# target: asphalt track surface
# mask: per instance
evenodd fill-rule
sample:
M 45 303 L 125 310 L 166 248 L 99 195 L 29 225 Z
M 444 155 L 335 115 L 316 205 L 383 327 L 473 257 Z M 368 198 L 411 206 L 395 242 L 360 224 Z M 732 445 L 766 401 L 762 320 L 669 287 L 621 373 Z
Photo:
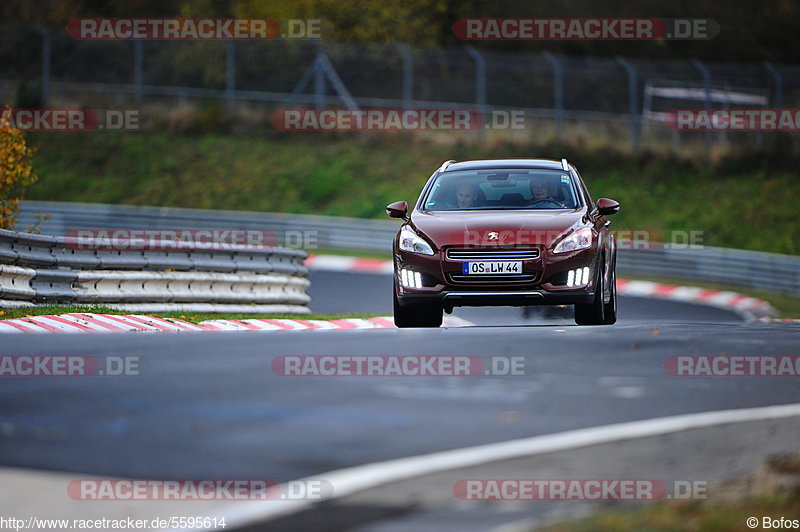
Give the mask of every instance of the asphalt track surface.
M 746 323 L 733 313 L 693 305 L 620 297 L 618 325 L 608 327 L 577 327 L 568 318 L 533 315 L 525 321 L 517 309 L 467 309 L 455 313 L 481 326 L 444 329 L 192 333 L 41 335 L 0 335 L 0 355 L 49 354 L 141 357 L 142 375 L 119 377 L 68 377 L 4 378 L 0 390 L 0 461 L 4 465 L 100 475 L 151 478 L 267 478 L 283 481 L 364 463 L 566 430 L 675 414 L 796 402 L 799 393 L 795 378 L 674 378 L 663 369 L 664 360 L 671 355 L 800 355 L 800 327 L 777 324 Z M 483 356 L 524 356 L 526 376 L 429 377 L 282 377 L 271 372 L 270 361 L 277 355 L 464 354 Z M 312 306 L 316 312 L 386 311 L 389 281 L 387 276 L 316 272 L 312 274 Z

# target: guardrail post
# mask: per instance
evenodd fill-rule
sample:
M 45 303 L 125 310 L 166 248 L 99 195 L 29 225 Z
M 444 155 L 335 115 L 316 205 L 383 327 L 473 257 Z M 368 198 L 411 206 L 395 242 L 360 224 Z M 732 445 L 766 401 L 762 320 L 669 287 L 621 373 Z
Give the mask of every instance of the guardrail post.
M 227 106 L 229 110 L 232 110 L 234 101 L 236 64 L 236 56 L 235 43 L 232 41 L 225 41 L 226 53 L 226 86 L 225 97 Z
M 630 145 L 632 152 L 637 153 L 639 144 L 638 125 L 639 120 L 638 111 L 637 71 L 633 64 L 620 56 L 616 56 L 614 60 L 625 69 L 628 79 L 628 90 L 629 108 L 630 122 L 629 129 Z
M 703 77 L 704 91 L 704 108 L 706 112 L 709 112 L 711 108 L 711 77 L 708 69 L 699 59 L 693 59 L 692 62 L 693 66 L 698 69 Z M 706 155 L 710 155 L 713 140 L 712 131 L 707 131 L 705 137 L 705 147 Z
M 399 43 L 396 45 L 403 57 L 403 72 L 402 95 L 404 108 L 408 110 L 411 109 L 413 92 L 413 55 L 408 45 L 404 43 Z
M 561 139 L 563 137 L 564 121 L 564 96 L 563 73 L 563 66 L 561 62 L 556 56 L 549 52 L 544 52 L 543 56 L 548 62 L 553 70 L 554 77 L 553 80 L 554 102 L 556 121 L 556 126 L 557 138 Z
M 49 32 L 46 28 L 40 27 L 36 28 L 42 39 L 42 70 L 41 93 L 41 101 L 42 107 L 47 108 L 49 104 L 51 65 L 51 37 Z
M 142 41 L 138 39 L 133 41 L 134 47 L 134 78 L 135 102 L 138 107 L 142 104 L 143 90 L 142 84 L 143 82 L 143 48 Z

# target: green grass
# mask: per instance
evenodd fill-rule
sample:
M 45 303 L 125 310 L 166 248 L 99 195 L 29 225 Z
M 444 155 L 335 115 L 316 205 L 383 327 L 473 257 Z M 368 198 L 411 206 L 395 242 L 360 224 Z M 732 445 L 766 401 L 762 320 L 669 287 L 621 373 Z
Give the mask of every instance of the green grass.
M 304 213 L 385 219 L 384 205 L 397 200 L 414 201 L 427 178 L 443 160 L 506 157 L 566 157 L 579 167 L 595 198 L 608 196 L 622 202 L 622 211 L 613 217 L 614 229 L 652 230 L 668 236 L 671 231 L 703 231 L 703 244 L 794 254 L 800 253 L 800 221 L 797 215 L 800 193 L 794 159 L 779 149 L 728 155 L 710 163 L 648 152 L 635 156 L 604 146 L 570 145 L 544 141 L 495 140 L 484 145 L 456 141 L 447 136 L 282 134 L 244 135 L 220 134 L 192 135 L 145 130 L 137 132 L 31 133 L 28 140 L 39 149 L 33 161 L 42 179 L 27 191 L 27 199 Z
M 722 530 L 748 530 L 746 522 L 749 517 L 756 517 L 759 521 L 758 530 L 764 530 L 761 526 L 761 517 L 768 516 L 775 520 L 784 517 L 789 520 L 800 519 L 800 495 L 796 493 L 783 493 L 746 498 L 733 504 L 712 504 L 706 501 L 665 501 L 634 509 L 629 506 L 625 509 L 603 509 L 586 518 L 557 524 L 535 529 L 542 532 L 610 532 L 636 530 L 652 532 L 693 531 L 700 532 L 716 532 Z
M 43 315 L 55 315 L 69 313 L 89 313 L 123 315 L 132 314 L 145 314 L 151 316 L 166 318 L 174 318 L 193 323 L 197 323 L 208 320 L 223 319 L 302 319 L 329 320 L 351 318 L 366 318 L 378 316 L 380 314 L 368 313 L 335 314 L 314 314 L 308 315 L 286 314 L 275 314 L 201 313 L 172 312 L 168 313 L 133 312 L 101 306 L 81 305 L 72 306 L 68 305 L 54 305 L 49 306 L 0 309 L 0 319 L 22 318 Z
M 351 250 L 333 249 L 321 248 L 319 249 L 307 250 L 310 255 L 335 255 L 353 257 L 376 259 L 387 260 L 391 260 L 392 258 L 391 252 L 376 252 L 357 250 Z M 398 230 L 400 226 L 398 222 Z

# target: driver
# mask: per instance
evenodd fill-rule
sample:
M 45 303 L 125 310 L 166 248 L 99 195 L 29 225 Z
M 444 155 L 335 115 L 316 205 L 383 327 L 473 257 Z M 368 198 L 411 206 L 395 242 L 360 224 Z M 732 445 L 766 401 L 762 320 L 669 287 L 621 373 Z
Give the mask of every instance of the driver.
M 542 204 L 550 203 L 558 205 L 562 205 L 562 203 L 553 198 L 551 189 L 546 178 L 537 176 L 534 176 L 530 182 L 530 186 L 532 197 L 532 202 L 537 203 L 544 203 Z
M 478 189 L 476 185 L 472 184 L 461 184 L 457 189 L 457 202 L 459 208 L 468 208 L 477 206 L 478 196 Z

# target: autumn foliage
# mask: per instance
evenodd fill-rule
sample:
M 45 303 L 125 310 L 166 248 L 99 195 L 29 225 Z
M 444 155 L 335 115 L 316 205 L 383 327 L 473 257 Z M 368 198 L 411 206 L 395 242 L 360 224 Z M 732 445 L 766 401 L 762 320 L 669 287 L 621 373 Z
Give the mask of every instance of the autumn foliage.
M 24 189 L 35 182 L 38 177 L 33 170 L 31 159 L 35 150 L 27 145 L 22 131 L 12 128 L 7 117 L 7 113 L 0 113 L 0 228 L 12 229 L 15 225 L 19 207 L 18 205 L 23 196 Z

